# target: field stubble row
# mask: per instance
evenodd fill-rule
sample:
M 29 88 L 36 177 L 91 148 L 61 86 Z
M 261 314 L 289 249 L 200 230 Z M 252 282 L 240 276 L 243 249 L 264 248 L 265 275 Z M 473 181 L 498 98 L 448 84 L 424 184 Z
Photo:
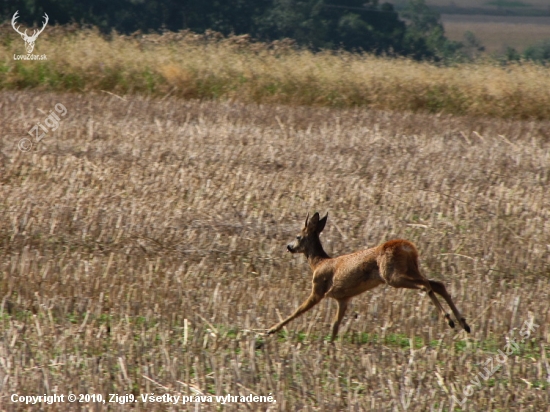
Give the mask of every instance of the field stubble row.
M 350 109 L 345 110 L 248 105 L 234 102 L 204 102 L 97 94 L 54 94 L 31 92 L 1 92 L 0 97 L 1 138 L 0 145 L 0 239 L 1 355 L 0 376 L 3 404 L 9 394 L 75 393 L 191 393 L 191 387 L 204 393 L 275 395 L 277 410 L 400 410 L 410 401 L 409 410 L 438 410 L 449 405 L 453 392 L 461 400 L 462 390 L 495 352 L 506 344 L 506 336 L 532 316 L 539 329 L 491 380 L 482 383 L 467 400 L 474 410 L 544 410 L 550 402 L 548 391 L 550 203 L 549 192 L 550 135 L 548 122 L 499 120 Z M 329 211 L 329 222 L 321 238 L 330 254 L 338 255 L 401 236 L 418 244 L 422 270 L 430 278 L 442 280 L 472 327 L 472 337 L 449 329 L 424 294 L 382 287 L 355 299 L 341 329 L 342 338 L 333 348 L 326 343 L 335 302 L 325 301 L 289 325 L 281 335 L 265 339 L 260 332 L 291 312 L 310 292 L 310 274 L 303 258 L 285 254 L 285 245 L 299 230 L 307 211 Z M 26 153 L 17 150 L 17 141 L 58 102 L 68 108 L 59 128 Z

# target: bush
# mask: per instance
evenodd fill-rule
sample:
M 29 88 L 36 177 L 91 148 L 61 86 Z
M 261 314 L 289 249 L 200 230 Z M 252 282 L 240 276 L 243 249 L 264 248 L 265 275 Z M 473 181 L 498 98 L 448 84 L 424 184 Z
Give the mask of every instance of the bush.
M 525 59 L 541 63 L 545 63 L 550 61 L 550 39 L 547 39 L 529 47 L 525 50 L 524 55 Z

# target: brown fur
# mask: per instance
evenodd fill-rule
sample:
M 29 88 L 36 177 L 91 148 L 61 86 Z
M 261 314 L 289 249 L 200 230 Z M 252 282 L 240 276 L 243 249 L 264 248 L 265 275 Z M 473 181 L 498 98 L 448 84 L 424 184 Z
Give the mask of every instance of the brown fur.
M 401 239 L 390 240 L 376 247 L 333 258 L 329 257 L 322 248 L 319 236 L 325 226 L 328 215 L 321 219 L 316 212 L 311 219 L 306 218 L 306 224 L 295 241 L 286 246 L 291 253 L 304 253 L 313 272 L 313 287 L 310 296 L 292 315 L 268 330 L 268 334 L 275 333 L 292 320 L 308 311 L 326 296 L 338 301 L 338 310 L 332 325 L 332 342 L 336 338 L 340 324 L 351 298 L 385 283 L 396 288 L 420 289 L 426 291 L 439 312 L 447 319 L 450 326 L 454 328 L 454 323 L 445 311 L 434 293 L 441 295 L 449 305 L 461 326 L 469 333 L 470 328 L 454 304 L 443 283 L 426 279 L 419 270 L 418 250 L 412 242 Z

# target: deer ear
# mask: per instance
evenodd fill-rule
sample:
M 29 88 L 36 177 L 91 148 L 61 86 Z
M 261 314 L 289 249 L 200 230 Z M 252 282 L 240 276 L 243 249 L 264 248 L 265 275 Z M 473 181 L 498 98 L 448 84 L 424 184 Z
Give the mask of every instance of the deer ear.
M 312 232 L 315 231 L 319 222 L 319 214 L 318 212 L 314 212 L 316 213 L 310 218 L 306 228 L 308 232 Z
M 316 228 L 316 232 L 319 234 L 322 232 L 325 227 L 327 221 L 328 215 L 328 211 L 327 213 L 323 218 L 319 220 Z

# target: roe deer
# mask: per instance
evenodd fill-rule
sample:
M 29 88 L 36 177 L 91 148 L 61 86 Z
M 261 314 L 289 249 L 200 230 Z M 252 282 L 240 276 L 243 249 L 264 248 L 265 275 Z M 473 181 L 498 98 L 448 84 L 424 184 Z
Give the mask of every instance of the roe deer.
M 333 258 L 329 257 L 323 249 L 319 237 L 325 226 L 328 214 L 321 219 L 316 212 L 308 222 L 309 214 L 306 218 L 305 226 L 293 242 L 287 245 L 287 250 L 292 253 L 304 253 L 313 272 L 313 287 L 309 298 L 290 316 L 267 331 L 267 334 L 275 333 L 288 323 L 309 310 L 325 297 L 331 297 L 338 302 L 338 310 L 333 320 L 331 342 L 337 337 L 339 327 L 351 298 L 385 283 L 396 288 L 420 289 L 426 291 L 439 312 L 447 319 L 450 327 L 454 328 L 454 323 L 444 309 L 434 293 L 441 295 L 449 305 L 460 324 L 466 332 L 470 333 L 470 328 L 454 304 L 443 283 L 425 278 L 419 270 L 418 253 L 416 247 L 410 241 L 399 239 L 388 241 L 376 247 Z

